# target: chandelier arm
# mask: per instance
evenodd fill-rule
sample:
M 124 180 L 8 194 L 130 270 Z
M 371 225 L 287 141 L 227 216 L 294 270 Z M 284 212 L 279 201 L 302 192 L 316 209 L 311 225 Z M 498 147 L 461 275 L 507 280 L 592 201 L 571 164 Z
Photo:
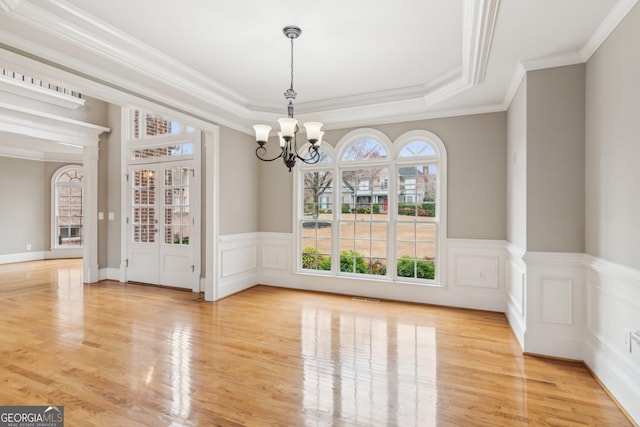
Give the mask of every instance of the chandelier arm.
M 260 146 L 256 148 L 256 155 L 260 160 L 269 162 L 274 161 L 278 159 L 283 157 L 283 156 L 285 152 L 283 149 L 281 152 L 278 156 L 272 158 L 268 158 L 262 157 L 267 153 L 267 149 L 263 146 Z
M 319 162 L 320 158 L 320 154 L 318 150 L 313 148 L 314 147 L 309 147 L 308 152 L 309 150 L 309 156 L 305 158 L 301 156 L 296 153 L 296 157 L 302 161 L 307 164 L 315 164 Z

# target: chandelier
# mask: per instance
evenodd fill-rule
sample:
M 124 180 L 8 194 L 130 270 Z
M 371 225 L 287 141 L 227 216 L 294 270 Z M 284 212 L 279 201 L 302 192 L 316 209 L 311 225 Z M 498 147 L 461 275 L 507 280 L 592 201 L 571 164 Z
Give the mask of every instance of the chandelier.
M 291 83 L 289 88 L 284 92 L 284 96 L 287 101 L 287 105 L 288 117 L 277 119 L 281 129 L 277 134 L 279 138 L 281 153 L 275 157 L 271 158 L 265 158 L 267 151 L 265 146 L 269 138 L 271 127 L 267 125 L 254 125 L 253 127 L 256 134 L 256 141 L 258 145 L 256 149 L 256 155 L 260 160 L 269 162 L 281 158 L 290 172 L 298 159 L 307 164 L 316 164 L 320 159 L 320 154 L 318 150 L 324 133 L 321 131 L 322 123 L 318 122 L 308 122 L 303 124 L 306 130 L 306 138 L 309 144 L 308 152 L 304 157 L 298 154 L 297 135 L 299 129 L 297 120 L 293 118 L 294 112 L 294 101 L 297 94 L 293 88 L 293 57 L 294 39 L 298 38 L 301 33 L 301 28 L 291 25 L 283 28 L 283 32 L 286 37 L 290 39 L 291 47 Z

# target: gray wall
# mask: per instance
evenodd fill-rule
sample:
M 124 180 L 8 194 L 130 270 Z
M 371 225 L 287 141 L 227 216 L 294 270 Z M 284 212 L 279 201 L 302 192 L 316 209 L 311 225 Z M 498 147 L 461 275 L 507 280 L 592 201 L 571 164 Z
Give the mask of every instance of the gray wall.
M 517 91 L 508 110 L 507 132 L 508 136 L 507 171 L 507 240 L 522 250 L 556 252 L 575 252 L 580 253 L 584 251 L 585 155 L 584 147 L 585 133 L 584 95 L 585 79 L 585 66 L 582 64 L 528 72 Z
M 259 230 L 265 232 L 273 232 L 292 233 L 293 197 L 293 176 L 284 165 L 282 161 L 278 160 L 273 162 L 261 162 L 258 166 L 260 175 L 259 184 Z M 278 142 L 270 141 L 269 144 L 275 144 Z M 252 143 L 255 145 L 255 138 Z
M 439 136 L 446 146 L 448 158 L 448 238 L 506 239 L 506 113 L 495 113 L 370 126 L 384 133 L 393 141 L 403 133 L 413 130 L 428 130 Z M 292 189 L 293 185 L 292 176 L 280 161 L 260 164 L 260 231 L 292 233 Z M 323 140 L 333 145 L 354 128 L 327 131 Z
M 105 215 L 99 236 L 99 241 L 107 240 L 107 254 L 99 252 L 99 263 L 100 267 L 119 268 L 121 261 L 121 182 L 122 178 L 121 165 L 121 107 L 109 103 L 107 114 L 108 122 L 106 126 L 111 129 L 110 133 L 101 140 L 100 163 L 100 172 L 99 191 L 107 196 L 100 199 L 102 205 L 98 208 Z M 109 211 L 114 213 L 114 221 L 108 220 Z M 103 233 L 106 226 L 106 235 Z M 99 249 L 103 246 L 101 242 Z M 106 265 L 104 260 L 106 254 Z
M 27 252 L 26 245 L 31 243 L 31 251 L 49 251 L 51 244 L 51 179 L 55 171 L 68 163 L 45 162 L 4 157 L 0 157 L 0 182 L 3 187 L 3 195 L 0 212 L 0 254 L 11 254 Z
M 639 81 L 640 71 L 640 8 L 636 5 L 589 61 L 586 70 L 586 253 L 640 269 L 640 191 L 638 187 L 640 182 L 640 85 Z
M 64 116 L 77 120 L 102 126 L 108 127 L 108 103 L 103 101 L 88 97 L 85 97 L 85 105 L 81 108 L 73 110 L 65 109 L 56 114 Z
M 220 161 L 219 182 L 219 226 L 221 235 L 255 232 L 259 231 L 258 219 L 260 213 L 259 174 L 258 161 L 254 154 L 255 146 L 255 138 L 251 136 L 222 126 L 219 132 L 220 143 L 219 150 Z
M 507 130 L 508 139 L 507 160 L 507 240 L 519 248 L 524 250 L 527 246 L 527 165 L 527 118 L 526 114 L 527 96 L 527 81 L 525 76 L 513 99 L 508 111 Z
M 526 205 L 527 241 L 526 250 L 531 251 L 572 252 L 584 252 L 584 140 L 585 119 L 584 112 L 584 96 L 585 68 L 584 64 L 575 65 L 529 72 L 527 76 L 526 158 L 527 164 L 527 200 Z

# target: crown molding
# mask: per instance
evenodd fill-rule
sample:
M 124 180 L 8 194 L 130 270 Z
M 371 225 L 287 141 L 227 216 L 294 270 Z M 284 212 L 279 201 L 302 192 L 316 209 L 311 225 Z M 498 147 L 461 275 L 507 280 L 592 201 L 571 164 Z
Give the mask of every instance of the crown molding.
M 615 29 L 636 4 L 639 0 L 619 0 L 589 39 L 580 52 L 584 62 L 588 61 L 591 57 Z
M 513 75 L 505 95 L 503 103 L 508 109 L 519 87 L 527 72 L 577 64 L 584 63 L 583 58 L 579 52 L 570 52 L 565 54 L 552 56 L 529 61 L 519 62 Z
M 399 103 L 392 106 L 385 105 L 386 110 L 380 110 L 380 107 L 362 111 L 349 111 L 344 113 L 337 111 L 325 112 L 325 114 L 336 114 L 327 119 L 323 116 L 320 120 L 325 120 L 328 124 L 322 127 L 326 130 L 342 129 L 365 126 L 370 126 L 400 123 L 444 118 L 501 112 L 506 111 L 507 107 L 504 103 L 465 107 L 467 108 L 429 110 L 425 108 L 424 103 L 422 99 L 415 99 L 410 102 Z M 308 120 L 317 119 L 315 113 L 312 117 L 308 117 Z M 421 108 L 416 106 L 421 104 Z
M 119 105 L 144 106 L 154 109 L 160 113 L 164 110 L 166 114 L 182 114 L 199 122 L 198 126 L 203 127 L 214 125 L 221 125 L 244 132 L 249 132 L 250 126 L 244 124 L 233 111 L 227 111 L 221 108 L 215 108 L 210 104 L 204 102 L 198 105 L 183 102 L 168 94 L 136 83 L 82 62 L 77 59 L 20 38 L 0 30 L 0 39 L 8 44 L 0 43 L 0 60 L 10 63 L 12 67 L 25 73 L 41 73 L 68 86 L 81 87 L 83 94 Z M 56 57 L 56 62 L 45 58 Z
M 585 61 L 580 52 L 570 52 L 562 54 L 528 61 L 521 62 L 520 65 L 527 71 L 532 71 L 551 68 L 571 65 L 584 63 Z
M 177 89 L 186 91 L 194 96 L 198 95 L 212 99 L 217 103 L 223 104 L 225 108 L 235 110 L 239 109 L 238 113 L 245 112 L 249 100 L 221 84 L 186 66 L 172 57 L 139 41 L 127 34 L 104 23 L 72 5 L 54 0 L 21 0 L 38 7 L 25 8 L 22 18 L 29 20 L 37 27 L 51 33 L 64 40 L 111 61 L 127 67 L 143 75 L 158 79 L 170 85 L 175 85 Z
M 465 0 L 464 5 L 462 54 L 463 56 L 463 79 L 468 85 L 474 86 L 484 82 L 495 26 L 500 0 Z
M 46 113 L 28 108 L 20 107 L 12 104 L 0 103 L 0 131 L 12 133 L 50 141 L 76 145 L 83 147 L 90 147 L 97 146 L 99 137 L 102 133 L 109 132 L 109 128 L 56 115 Z
M 27 25 L 50 34 L 55 37 L 94 55 L 125 68 L 130 71 L 156 81 L 197 98 L 204 99 L 240 116 L 248 116 L 247 99 L 179 62 L 167 55 L 140 42 L 126 34 L 105 24 L 67 3 L 50 0 L 23 0 L 19 7 L 8 12 L 9 15 Z M 95 76 L 106 75 L 106 70 L 92 70 L 84 61 L 76 60 L 68 64 L 74 69 L 86 74 Z M 60 58 L 61 51 L 44 58 L 61 63 Z M 121 83 L 129 81 L 121 79 Z
M 411 99 L 420 97 L 425 91 L 425 85 L 416 86 L 396 89 L 371 93 L 354 95 L 355 96 L 342 97 L 318 101 L 302 103 L 296 105 L 296 113 L 316 113 L 317 112 L 351 108 L 365 105 L 404 101 Z M 282 111 L 282 106 L 278 105 L 278 110 Z
M 424 95 L 423 100 L 426 106 L 432 106 L 483 83 L 485 79 L 491 48 L 492 41 L 500 0 L 464 0 L 463 25 L 462 60 L 461 67 L 448 74 L 448 81 L 442 83 Z
M 430 106 L 434 105 L 484 82 L 500 0 L 465 0 L 464 4 L 463 25 L 462 66 L 457 67 L 435 80 L 420 86 L 373 93 L 297 105 L 298 112 L 308 112 L 319 113 L 325 111 L 340 110 L 344 115 L 344 111 L 370 104 L 397 106 L 397 102 L 412 102 L 414 98 L 422 97 L 425 106 Z
M 133 73 L 146 76 L 157 90 L 129 79 L 91 65 L 83 58 L 74 58 L 7 34 L 6 43 L 50 64 L 94 81 L 189 114 L 197 114 L 199 118 L 241 130 L 250 129 L 249 120 L 254 117 L 269 116 L 279 110 L 281 106 L 257 105 L 222 85 L 187 67 L 162 52 L 153 49 L 67 3 L 54 0 L 0 0 L 4 11 L 11 17 L 30 27 L 43 31 L 93 56 L 103 59 Z M 438 80 L 418 86 L 296 105 L 299 113 L 324 113 L 327 117 L 352 111 L 358 113 L 374 110 L 374 116 L 384 116 L 399 104 L 415 106 L 406 113 L 421 113 L 426 107 L 446 99 L 482 82 L 488 60 L 499 0 L 465 0 L 465 22 L 473 23 L 473 30 L 465 36 L 465 51 L 461 52 L 463 66 L 451 71 Z M 182 103 L 171 95 L 174 90 L 187 95 Z
M 563 66 L 586 63 L 600 46 L 604 42 L 636 4 L 639 0 L 619 0 L 594 33 L 580 50 L 557 55 L 520 62 L 517 66 L 505 96 L 503 103 L 508 109 L 523 79 L 528 71 L 532 71 Z
M 0 76 L 0 91 L 9 93 L 36 100 L 50 104 L 64 107 L 68 109 L 76 109 L 85 104 L 85 100 L 77 97 L 72 96 L 48 89 L 29 83 L 24 82 L 5 76 Z
M 423 101 L 426 106 L 432 106 L 453 96 L 463 92 L 473 87 L 474 85 L 468 83 L 464 78 L 461 71 L 457 73 L 456 77 L 438 87 L 433 89 L 423 97 Z
M 505 105 L 505 109 L 509 108 L 519 88 L 522 81 L 526 75 L 526 71 L 524 67 L 521 63 L 517 63 L 515 71 L 512 78 L 507 90 L 503 101 L 503 105 Z
M 462 57 L 462 66 L 448 75 L 449 79 L 424 95 L 423 100 L 428 107 L 443 101 L 483 83 L 485 79 L 491 47 L 500 0 L 465 0 L 463 6 L 463 26 Z
M 65 2 L 56 0 L 0 0 L 0 11 L 24 25 L 25 31 L 36 29 L 47 33 L 54 39 L 87 53 L 86 57 L 73 56 L 23 39 L 18 36 L 0 30 L 0 47 L 39 64 L 34 68 L 52 70 L 81 82 L 83 93 L 114 103 L 149 103 L 189 116 L 207 123 L 225 126 L 251 134 L 251 122 L 258 118 L 272 119 L 279 116 L 281 106 L 252 104 L 250 100 L 180 63 L 173 58 L 140 42 Z M 580 51 L 518 63 L 502 103 L 447 111 L 436 111 L 433 107 L 441 102 L 483 83 L 490 58 L 492 42 L 501 0 L 463 0 L 463 33 L 461 51 L 461 65 L 435 80 L 421 85 L 386 91 L 298 104 L 297 111 L 300 118 L 313 114 L 313 120 L 323 120 L 327 129 L 367 123 L 385 123 L 457 115 L 457 111 L 484 112 L 502 111 L 508 108 L 519 85 L 527 71 L 586 62 L 639 0 L 619 0 L 597 30 Z M 87 57 L 95 57 L 113 64 L 127 72 L 110 71 L 91 64 Z M 148 82 L 141 82 L 128 76 L 145 76 Z

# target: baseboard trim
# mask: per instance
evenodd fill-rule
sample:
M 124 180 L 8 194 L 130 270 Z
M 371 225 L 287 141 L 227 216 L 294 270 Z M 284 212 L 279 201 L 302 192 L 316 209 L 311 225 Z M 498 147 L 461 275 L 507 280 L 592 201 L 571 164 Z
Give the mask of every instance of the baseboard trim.
M 102 268 L 98 270 L 98 281 L 108 280 L 115 281 L 120 281 L 120 269 L 116 268 Z
M 586 366 L 585 362 L 583 360 L 554 356 L 547 355 L 545 354 L 541 354 L 529 352 L 523 352 L 523 355 L 529 356 L 537 358 L 563 362 L 570 363 L 578 364 L 582 364 Z
M 12 263 L 34 261 L 41 260 L 45 259 L 45 251 L 35 251 L 33 252 L 29 252 L 19 253 L 0 255 L 0 264 L 7 264 Z
M 618 408 L 634 427 L 640 427 L 640 426 L 631 416 L 627 411 L 620 403 L 617 399 L 595 373 L 589 366 L 587 363 L 583 362 L 581 363 L 592 376 L 600 386 L 603 390 L 611 399 Z

